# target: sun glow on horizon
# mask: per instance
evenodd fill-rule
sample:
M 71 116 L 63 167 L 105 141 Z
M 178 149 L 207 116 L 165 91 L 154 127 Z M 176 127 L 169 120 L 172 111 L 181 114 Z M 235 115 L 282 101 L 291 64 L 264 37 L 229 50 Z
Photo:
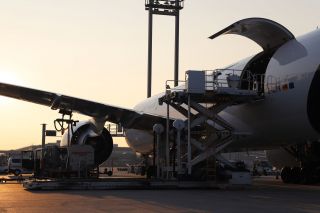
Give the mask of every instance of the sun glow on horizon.
M 126 109 L 131 108 L 146 97 L 148 49 L 148 14 L 143 5 L 131 0 L 115 1 L 104 1 L 98 0 L 86 1 L 72 0 L 66 1 L 38 0 L 20 1 L 22 0 L 1 1 L 0 14 L 1 31 L 0 44 L 0 82 L 66 95 Z M 320 4 L 319 0 L 299 1 L 278 1 L 274 0 L 262 1 L 229 1 L 216 2 L 211 0 L 185 1 L 184 8 L 181 12 L 180 23 L 179 80 L 185 79 L 185 70 L 210 70 L 224 67 L 261 51 L 259 45 L 244 37 L 227 35 L 211 40 L 207 37 L 242 19 L 253 17 L 259 17 L 271 19 L 288 29 L 295 35 L 301 35 L 315 28 L 319 24 L 320 16 L 319 12 Z M 59 113 L 45 106 L 11 98 L 0 95 L 0 116 L 2 123 L 0 127 L 0 149 L 18 148 L 33 144 L 41 144 L 41 123 L 47 123 L 49 128 L 53 128 L 53 120 L 60 117 Z M 174 40 L 175 30 L 173 17 L 154 16 L 152 74 L 152 95 L 165 91 L 165 81 L 173 79 L 174 59 Z M 115 138 L 113 142 L 123 146 L 128 146 L 123 138 Z M 75 113 L 74 118 L 85 120 L 90 118 Z
M 7 70 L 8 69 L 1 69 L 0 67 L 0 82 L 5 83 L 12 84 L 16 84 L 21 83 L 17 75 L 16 76 L 16 72 Z
M 5 70 L 0 68 L 0 82 L 2 83 L 6 83 L 10 84 L 19 85 L 21 83 L 19 79 L 15 73 L 16 72 Z M 0 104 L 1 106 L 5 105 L 9 103 L 11 99 L 6 97 L 0 96 Z

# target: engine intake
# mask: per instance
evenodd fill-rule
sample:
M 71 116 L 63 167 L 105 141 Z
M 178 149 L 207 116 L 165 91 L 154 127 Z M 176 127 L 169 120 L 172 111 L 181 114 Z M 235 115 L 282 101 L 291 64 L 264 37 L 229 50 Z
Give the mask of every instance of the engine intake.
M 112 152 L 113 148 L 113 140 L 109 132 L 106 128 L 103 128 L 101 134 L 96 134 L 94 131 L 94 127 L 92 123 L 88 121 L 86 122 L 79 122 L 73 129 L 73 134 L 69 131 L 65 132 L 62 138 L 61 146 L 67 146 L 69 141 L 71 146 L 74 145 L 89 145 L 93 147 L 94 151 L 94 158 L 95 166 L 97 166 L 101 164 L 109 158 Z

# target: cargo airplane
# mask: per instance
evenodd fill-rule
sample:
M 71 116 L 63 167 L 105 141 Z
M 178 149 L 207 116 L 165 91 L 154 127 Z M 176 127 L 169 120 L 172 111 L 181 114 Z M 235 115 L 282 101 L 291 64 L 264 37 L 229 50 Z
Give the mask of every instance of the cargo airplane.
M 208 38 L 212 39 L 225 34 L 236 34 L 252 40 L 262 47 L 263 51 L 227 67 L 228 70 L 249 70 L 253 75 L 262 76 L 258 84 L 262 98 L 258 101 L 252 101 L 236 105 L 230 105 L 217 114 L 234 127 L 234 131 L 251 132 L 244 138 L 240 138 L 229 144 L 225 150 L 231 151 L 254 150 L 274 150 L 267 153 L 271 162 L 279 166 L 283 167 L 281 175 L 284 182 L 302 182 L 307 183 L 316 181 L 320 176 L 320 145 L 319 141 L 320 125 L 320 31 L 316 30 L 296 38 L 290 31 L 281 25 L 271 20 L 260 18 L 249 18 L 238 21 Z M 66 138 L 71 138 L 71 144 L 91 144 L 95 149 L 95 160 L 98 165 L 106 160 L 111 154 L 113 145 L 112 138 L 104 126 L 106 122 L 121 124 L 125 130 L 126 140 L 129 146 L 139 153 L 146 154 L 152 153 L 153 147 L 153 127 L 155 123 L 166 124 L 166 105 L 159 106 L 159 99 L 163 94 L 154 96 L 143 101 L 132 109 L 128 109 L 58 94 L 4 83 L 0 83 L 0 95 L 47 106 L 54 110 L 71 111 L 92 117 L 90 121 L 78 122 L 71 137 L 65 133 L 62 145 L 66 145 Z M 175 110 L 171 110 L 170 121 L 177 119 L 186 119 L 186 117 Z M 240 81 L 246 77 L 244 71 L 240 76 Z M 227 77 L 222 74 L 220 78 Z

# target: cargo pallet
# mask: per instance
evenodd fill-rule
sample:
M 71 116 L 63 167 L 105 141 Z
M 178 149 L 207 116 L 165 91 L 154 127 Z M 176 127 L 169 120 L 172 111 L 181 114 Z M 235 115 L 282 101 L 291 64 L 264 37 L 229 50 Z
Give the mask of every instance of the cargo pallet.
M 80 178 L 52 179 L 38 179 L 32 178 L 26 179 L 22 182 L 25 189 L 30 190 L 97 190 L 136 189 L 215 189 L 238 188 L 243 188 L 251 185 L 251 178 L 249 177 L 247 172 L 232 172 L 232 178 L 227 181 L 208 180 L 206 181 L 178 180 L 157 179 L 137 178 L 92 178 L 88 179 Z
M 177 181 L 175 180 L 171 181 L 155 180 L 128 178 L 103 178 L 98 179 L 47 179 L 43 180 L 37 179 L 31 179 L 23 181 L 23 187 L 28 190 L 102 190 L 133 189 L 197 189 L 214 189 L 225 188 L 231 185 L 230 184 L 222 183 L 218 184 L 217 182 L 213 181 Z

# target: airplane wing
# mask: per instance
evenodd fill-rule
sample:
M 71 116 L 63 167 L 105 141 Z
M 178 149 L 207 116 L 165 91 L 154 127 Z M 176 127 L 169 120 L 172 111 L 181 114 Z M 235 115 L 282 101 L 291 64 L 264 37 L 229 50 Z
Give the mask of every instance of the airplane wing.
M 38 90 L 4 83 L 0 83 L 0 95 L 34 103 L 50 107 L 54 110 L 60 109 L 74 112 L 96 118 L 105 118 L 105 120 L 113 123 L 120 124 L 125 128 L 129 128 L 133 127 L 137 129 L 141 129 L 152 130 L 154 123 L 161 123 L 165 126 L 166 118 L 144 113 L 143 114 L 132 110 L 118 107 L 104 104 L 91 101 L 68 96 L 62 95 L 55 93 Z

